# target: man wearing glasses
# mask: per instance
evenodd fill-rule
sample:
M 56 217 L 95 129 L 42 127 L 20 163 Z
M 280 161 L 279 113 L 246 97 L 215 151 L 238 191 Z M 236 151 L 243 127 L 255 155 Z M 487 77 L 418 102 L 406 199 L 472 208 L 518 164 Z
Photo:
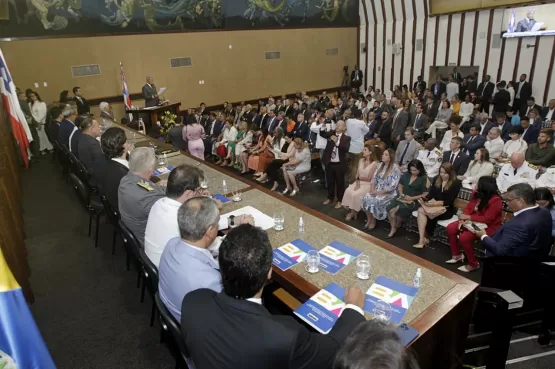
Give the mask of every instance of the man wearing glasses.
M 552 219 L 549 211 L 538 206 L 535 201 L 535 193 L 533 188 L 528 184 L 521 183 L 510 186 L 504 198 L 508 205 L 514 212 L 513 217 L 508 221 L 490 237 L 483 231 L 475 231 L 476 236 L 480 237 L 485 246 L 488 255 L 499 256 L 510 256 L 529 257 L 548 256 L 552 243 L 551 235 L 552 223 Z

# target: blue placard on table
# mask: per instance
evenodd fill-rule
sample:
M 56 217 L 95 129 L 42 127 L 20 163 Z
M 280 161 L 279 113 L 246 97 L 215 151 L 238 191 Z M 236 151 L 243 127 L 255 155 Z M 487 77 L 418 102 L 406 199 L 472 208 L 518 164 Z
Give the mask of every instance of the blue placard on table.
M 230 199 L 221 194 L 215 194 L 211 196 L 213 197 L 212 198 L 219 200 L 223 204 L 227 203 L 231 201 Z
M 365 304 L 363 310 L 373 313 L 375 301 L 381 300 L 390 304 L 392 308 L 391 323 L 400 324 L 403 318 L 413 301 L 418 291 L 418 288 L 409 286 L 382 276 L 379 276 L 366 293 Z
M 360 251 L 336 241 L 334 241 L 319 251 L 320 255 L 320 267 L 331 274 L 335 274 L 341 270 L 351 262 L 362 252 Z
M 315 249 L 310 245 L 299 239 L 297 239 L 278 248 L 273 251 L 273 264 L 278 268 L 283 271 L 287 270 L 295 265 L 304 261 L 306 257 L 308 252 Z
M 323 334 L 329 333 L 338 319 L 345 307 L 345 304 L 343 300 L 345 293 L 345 289 L 335 283 L 331 283 L 318 292 L 297 309 L 294 312 L 297 316 L 318 331 Z
M 406 347 L 407 346 L 411 343 L 419 336 L 419 332 L 414 328 L 404 323 L 402 323 L 396 328 L 396 332 L 398 335 L 402 344 Z
M 174 169 L 174 167 L 170 165 L 168 165 L 156 169 L 153 171 L 153 175 L 155 176 L 159 176 L 170 172 Z

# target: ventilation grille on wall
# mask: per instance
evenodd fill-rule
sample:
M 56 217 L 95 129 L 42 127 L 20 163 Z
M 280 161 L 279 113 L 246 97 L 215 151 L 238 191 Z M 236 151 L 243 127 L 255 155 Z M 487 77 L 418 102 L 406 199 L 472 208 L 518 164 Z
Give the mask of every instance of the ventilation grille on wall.
M 330 49 L 326 49 L 326 55 L 329 56 L 333 56 L 338 55 L 338 48 L 332 48 Z
M 75 77 L 81 77 L 99 75 L 101 74 L 100 70 L 100 66 L 97 64 L 93 65 L 73 66 L 71 67 L 72 71 L 72 76 Z
M 192 61 L 191 57 L 181 57 L 177 58 L 174 58 L 170 59 L 170 63 L 172 68 L 184 67 L 188 67 L 192 65 Z
M 416 51 L 422 51 L 423 49 L 423 39 L 417 39 L 416 42 Z
M 265 52 L 265 59 L 269 60 L 272 59 L 280 59 L 280 52 L 275 52 L 276 51 L 272 52 Z

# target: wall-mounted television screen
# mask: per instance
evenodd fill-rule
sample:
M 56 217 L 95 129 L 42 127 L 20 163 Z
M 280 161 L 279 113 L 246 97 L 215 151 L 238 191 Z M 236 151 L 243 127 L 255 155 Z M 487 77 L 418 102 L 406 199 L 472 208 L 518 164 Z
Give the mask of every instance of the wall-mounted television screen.
M 507 38 L 522 37 L 530 37 L 548 35 L 555 35 L 555 4 L 549 4 L 545 5 L 539 5 L 531 7 L 524 7 L 505 9 L 503 16 L 502 28 L 503 36 Z

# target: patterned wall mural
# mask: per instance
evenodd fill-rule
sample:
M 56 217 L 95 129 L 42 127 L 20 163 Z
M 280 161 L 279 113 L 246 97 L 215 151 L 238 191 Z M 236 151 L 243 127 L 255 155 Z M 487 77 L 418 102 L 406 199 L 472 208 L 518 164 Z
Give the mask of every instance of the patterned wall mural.
M 257 29 L 281 27 L 323 27 L 356 26 L 358 22 L 358 0 L 0 0 L 0 38 L 15 37 L 36 37 L 68 35 L 92 35 L 158 32 L 219 29 Z

